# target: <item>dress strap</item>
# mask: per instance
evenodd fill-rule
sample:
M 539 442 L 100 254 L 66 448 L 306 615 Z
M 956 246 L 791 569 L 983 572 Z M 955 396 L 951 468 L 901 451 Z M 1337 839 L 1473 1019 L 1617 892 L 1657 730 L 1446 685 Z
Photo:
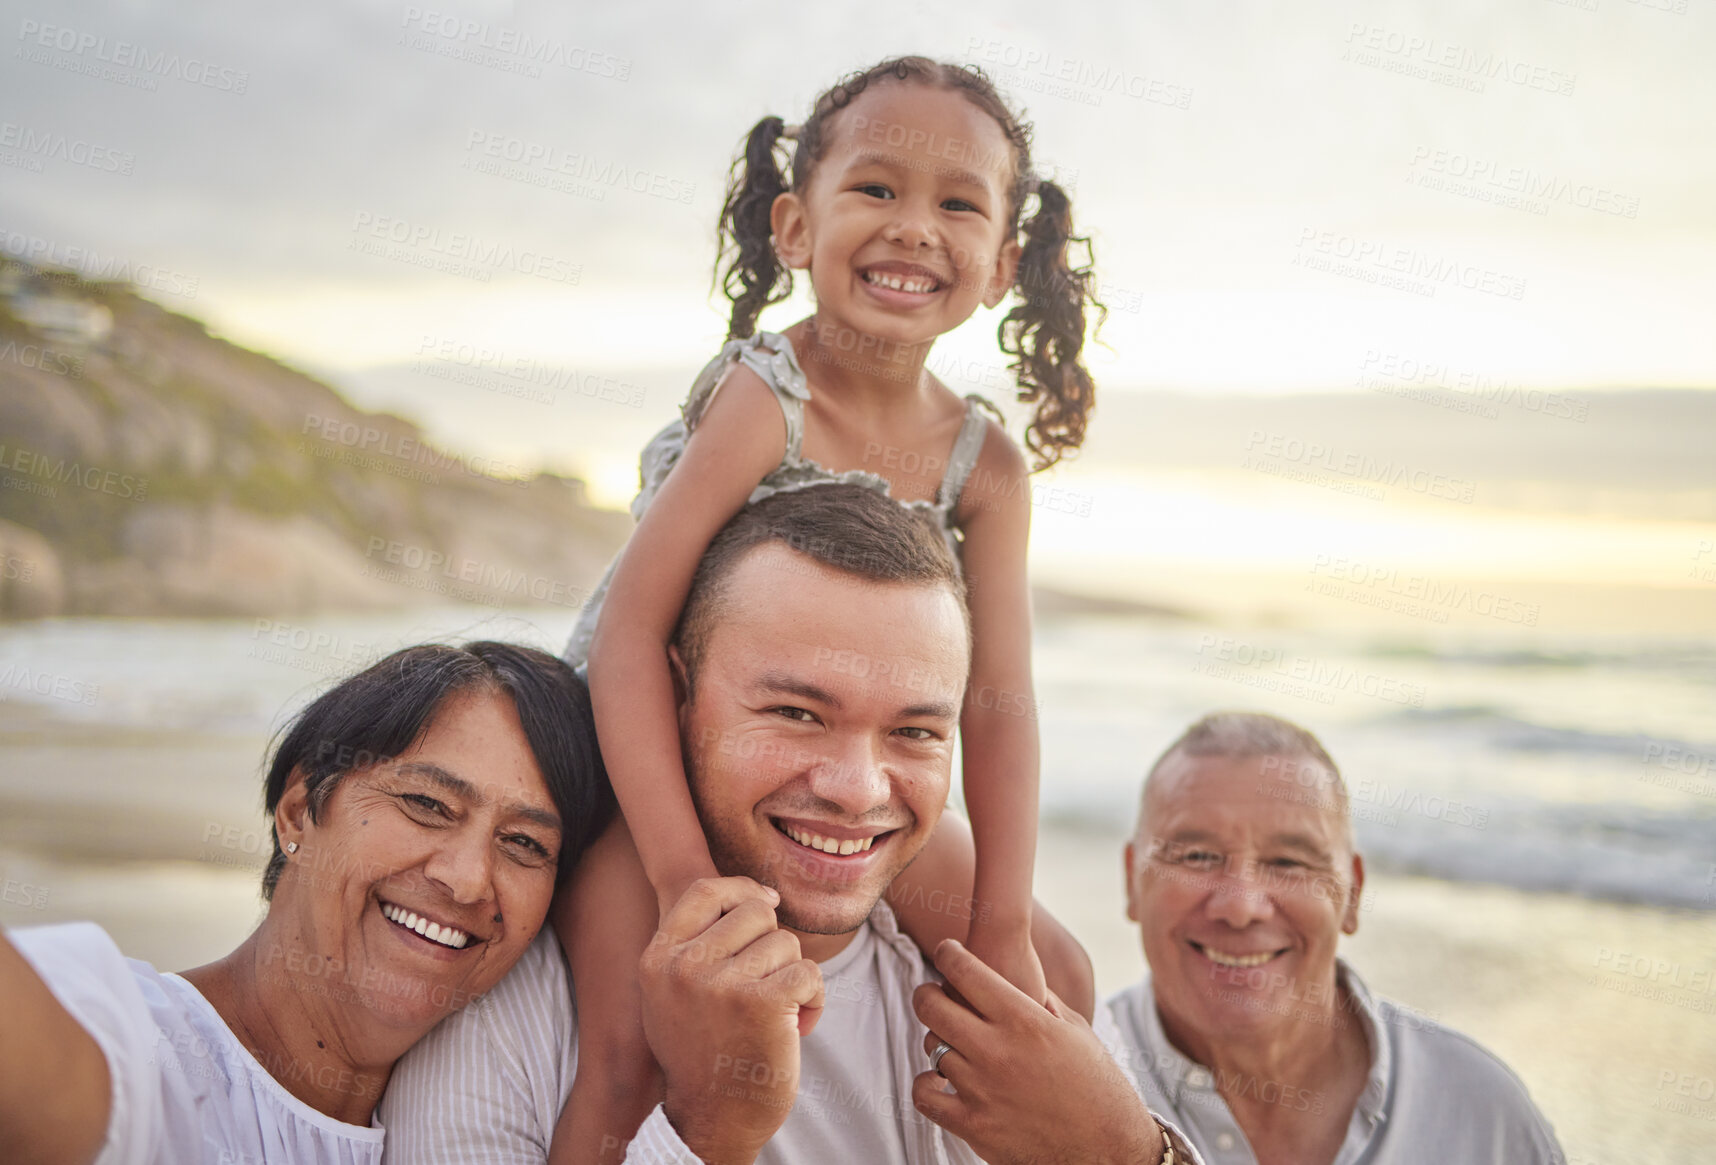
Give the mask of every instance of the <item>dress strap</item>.
M 804 430 L 804 403 L 810 398 L 807 381 L 789 340 L 783 334 L 758 332 L 747 338 L 730 340 L 698 376 L 681 411 L 687 432 L 694 429 L 722 380 L 733 364 L 742 363 L 759 376 L 775 395 L 782 411 L 786 427 L 786 464 L 796 464 L 800 459 Z
M 949 457 L 949 462 L 937 495 L 938 504 L 950 513 L 957 507 L 960 497 L 979 458 L 987 433 L 987 418 L 982 407 L 983 399 L 976 395 L 967 395 L 966 399 L 966 415 Z

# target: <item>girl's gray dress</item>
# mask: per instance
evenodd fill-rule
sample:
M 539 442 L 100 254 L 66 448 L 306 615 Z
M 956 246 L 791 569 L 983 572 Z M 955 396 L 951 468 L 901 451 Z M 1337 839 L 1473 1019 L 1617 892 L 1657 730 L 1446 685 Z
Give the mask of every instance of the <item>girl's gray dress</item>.
M 723 376 L 735 362 L 745 364 L 771 388 L 782 410 L 786 425 L 786 445 L 782 462 L 760 481 L 747 500 L 748 505 L 779 492 L 828 483 L 857 483 L 890 494 L 886 478 L 859 469 L 835 473 L 801 456 L 805 403 L 810 397 L 806 379 L 789 340 L 782 334 L 759 331 L 747 339 L 730 340 L 697 377 L 678 418 L 663 429 L 643 449 L 640 466 L 640 491 L 630 507 L 634 520 L 640 520 L 686 447 L 686 443 Z M 900 504 L 934 513 L 957 560 L 960 539 L 953 519 L 959 497 L 976 463 L 985 438 L 986 426 L 979 396 L 967 396 L 966 413 L 935 500 L 911 500 Z M 564 660 L 583 671 L 614 567 L 612 563 L 580 615 L 563 654 Z

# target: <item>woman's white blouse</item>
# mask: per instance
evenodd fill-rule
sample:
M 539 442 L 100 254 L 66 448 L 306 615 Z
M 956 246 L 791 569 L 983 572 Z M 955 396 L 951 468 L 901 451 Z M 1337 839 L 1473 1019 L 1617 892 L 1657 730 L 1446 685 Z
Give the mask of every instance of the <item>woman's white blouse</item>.
M 240 1043 L 204 997 L 179 975 L 159 973 L 147 963 L 123 957 L 109 936 L 92 922 L 12 930 L 7 935 L 71 1015 L 94 1037 L 106 1057 L 113 1091 L 109 1124 L 97 1165 L 180 1165 L 189 1161 L 218 1165 L 379 1165 L 385 1130 L 344 1123 L 327 1116 L 290 1094 Z

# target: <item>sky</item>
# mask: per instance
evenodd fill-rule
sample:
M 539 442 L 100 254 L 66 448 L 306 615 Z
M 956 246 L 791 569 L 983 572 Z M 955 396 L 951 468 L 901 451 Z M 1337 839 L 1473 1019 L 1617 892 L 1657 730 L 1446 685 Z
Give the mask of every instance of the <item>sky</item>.
M 681 365 L 706 353 L 719 322 L 706 295 L 723 170 L 743 133 L 764 112 L 799 120 L 813 95 L 845 71 L 902 49 L 985 65 L 1034 122 L 1042 167 L 1069 179 L 1114 312 L 1105 331 L 1104 380 L 1128 387 L 1260 391 L 1342 388 L 1366 351 L 1383 348 L 1543 386 L 1708 385 L 1716 381 L 1716 348 L 1702 324 L 1716 315 L 1716 85 L 1708 69 L 1716 18 L 1706 0 L 1482 0 L 1430 3 L 1053 5 L 981 4 L 565 6 L 544 3 L 298 4 L 260 16 L 246 5 L 4 2 L 9 58 L 0 91 L 14 161 L 5 168 L 4 233 L 169 269 L 196 294 L 176 297 L 231 336 L 333 370 L 409 360 L 429 327 L 545 359 Z M 557 261 L 548 272 L 489 269 L 487 282 L 365 252 L 360 247 L 422 230 L 532 247 Z M 124 173 L 16 148 L 25 133 L 83 141 L 126 158 Z M 981 355 L 994 320 L 979 316 L 957 340 Z M 518 178 L 481 171 L 536 150 Z
M 1313 0 L 1291 5 L 1228 3 L 556 5 L 543 0 L 288 5 L 0 0 L 0 247 L 99 273 L 128 272 L 165 305 L 203 319 L 218 333 L 324 376 L 366 403 L 405 411 L 453 447 L 586 475 L 603 501 L 622 502 L 634 481 L 636 452 L 724 336 L 724 306 L 709 297 L 715 222 L 732 151 L 760 115 L 801 120 L 815 94 L 846 72 L 903 50 L 982 65 L 1034 124 L 1038 168 L 1069 186 L 1111 312 L 1089 360 L 1107 394 L 1377 394 L 1378 383 L 1457 390 L 1475 384 L 1557 393 L 1716 386 L 1716 78 L 1716 7 L 1707 0 Z M 533 408 L 491 377 L 483 393 L 456 384 L 518 361 L 596 378 L 572 410 Z M 945 376 L 1003 396 L 992 313 L 980 312 L 936 348 Z M 1596 560 L 1606 534 L 1585 532 L 1576 555 L 1538 559 L 1541 574 Z M 1257 473 L 1242 491 L 1200 495 L 1213 520 L 1252 503 Z M 1416 524 L 1407 506 L 1386 511 L 1409 551 Z M 1183 495 L 1185 482 L 1158 476 L 1145 486 L 1154 500 Z M 1101 489 L 1137 488 L 1139 474 L 1109 467 Z M 1252 506 L 1249 545 L 1261 546 L 1271 522 Z M 801 299 L 764 315 L 764 327 L 790 324 Z M 1659 536 L 1674 548 L 1699 532 L 1685 523 Z M 1065 537 L 1094 539 L 1092 522 Z

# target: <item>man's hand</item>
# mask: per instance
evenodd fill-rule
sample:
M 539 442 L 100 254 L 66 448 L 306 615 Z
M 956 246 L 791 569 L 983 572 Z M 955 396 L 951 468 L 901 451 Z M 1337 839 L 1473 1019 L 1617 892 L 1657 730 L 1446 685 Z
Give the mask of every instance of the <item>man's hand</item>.
M 999 1165 L 1015 1163 L 1155 1163 L 1165 1151 L 1160 1131 L 1131 1085 L 1084 1019 L 1051 993 L 1046 1006 L 1038 1005 L 954 940 L 946 940 L 936 950 L 935 964 L 964 1003 L 939 984 L 921 984 L 914 993 L 914 1009 L 928 1029 L 926 1052 L 943 1040 L 952 1047 L 939 1062 L 940 1075 L 928 1071 L 914 1080 L 913 1099 L 919 1111 L 969 1144 L 984 1160 Z
M 665 916 L 640 962 L 645 1034 L 666 1079 L 665 1113 L 687 1147 L 710 1165 L 747 1165 L 781 1126 L 796 1097 L 800 1066 L 799 1038 L 813 1027 L 825 997 L 818 964 L 801 956 L 797 937 L 776 924 L 777 893 L 745 877 L 699 879 Z

